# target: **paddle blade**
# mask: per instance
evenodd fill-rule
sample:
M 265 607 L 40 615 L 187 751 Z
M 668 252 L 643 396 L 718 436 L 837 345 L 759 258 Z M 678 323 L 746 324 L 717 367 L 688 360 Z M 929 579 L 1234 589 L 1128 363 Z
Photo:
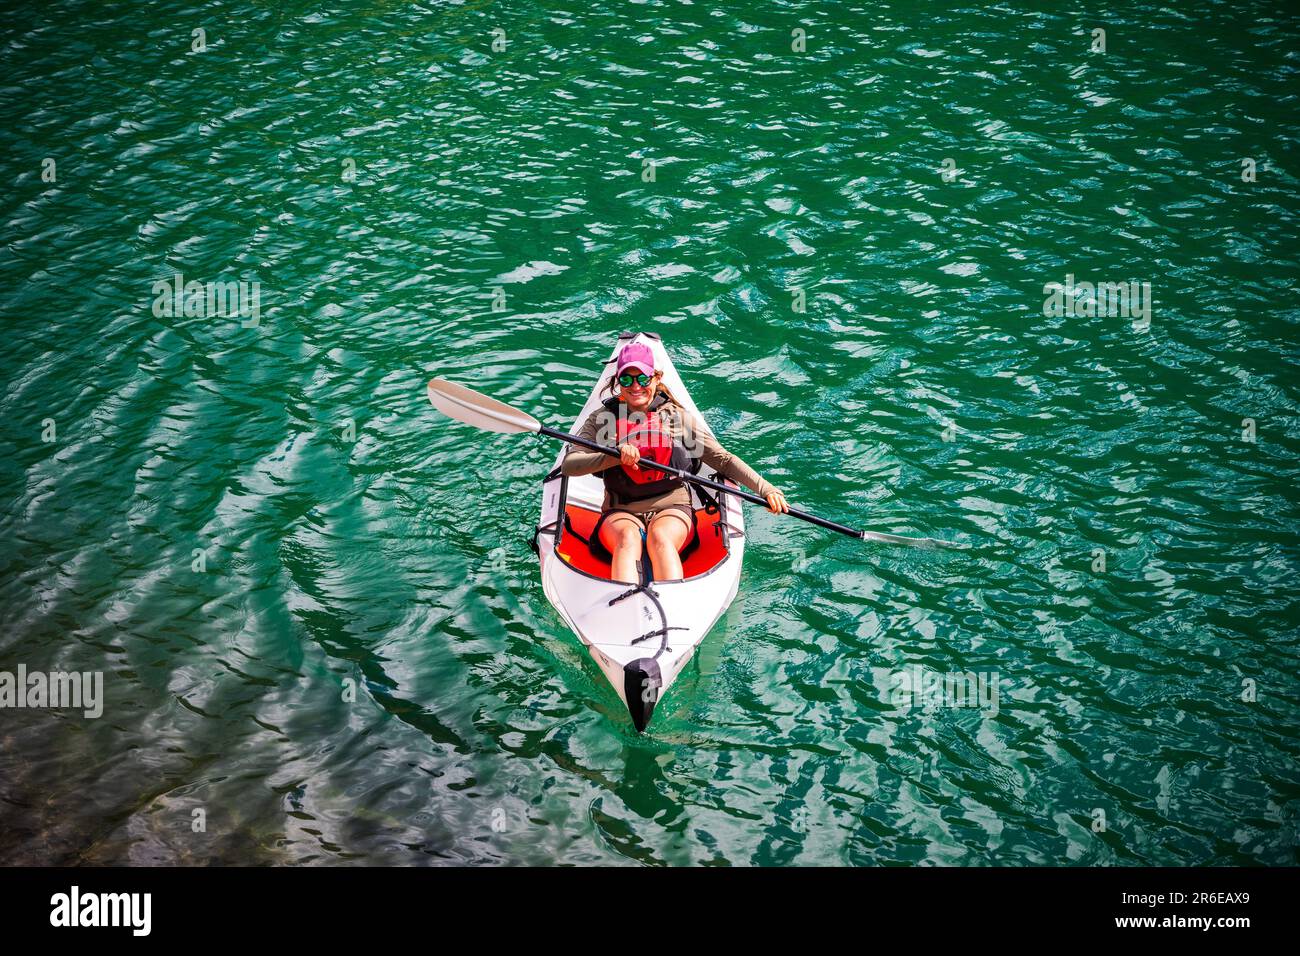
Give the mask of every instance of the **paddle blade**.
M 864 540 L 904 545 L 928 549 L 964 549 L 962 544 L 928 537 L 916 538 L 871 531 L 861 531 L 859 536 Z
M 466 387 L 440 378 L 434 378 L 428 384 L 428 397 L 434 407 L 447 416 L 485 430 L 503 433 L 537 433 L 541 426 L 539 421 L 526 413 Z

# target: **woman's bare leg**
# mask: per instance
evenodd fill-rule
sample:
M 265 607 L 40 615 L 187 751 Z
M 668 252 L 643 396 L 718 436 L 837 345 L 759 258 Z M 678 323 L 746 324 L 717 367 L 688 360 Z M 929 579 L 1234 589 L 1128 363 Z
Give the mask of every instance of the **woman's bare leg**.
M 636 518 L 623 512 L 606 519 L 600 526 L 600 541 L 612 554 L 611 578 L 615 581 L 632 584 L 638 584 L 640 579 L 635 565 L 642 552 L 642 523 Z
M 680 580 L 683 574 L 680 552 L 688 540 L 691 529 L 684 514 L 675 510 L 662 512 L 653 519 L 647 534 L 647 547 L 652 565 L 655 581 Z

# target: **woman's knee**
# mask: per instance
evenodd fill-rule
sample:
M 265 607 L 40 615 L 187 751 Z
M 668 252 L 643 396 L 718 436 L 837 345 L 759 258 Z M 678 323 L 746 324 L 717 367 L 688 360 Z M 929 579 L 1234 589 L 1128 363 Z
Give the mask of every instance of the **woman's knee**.
M 684 523 L 673 518 L 665 518 L 654 522 L 647 534 L 647 543 L 651 548 L 660 549 L 665 548 L 679 550 L 684 543 L 689 532 L 689 528 Z
M 612 524 L 605 529 L 615 550 L 629 549 L 633 547 L 639 548 L 641 541 L 641 530 L 635 522 L 629 521 L 619 521 Z

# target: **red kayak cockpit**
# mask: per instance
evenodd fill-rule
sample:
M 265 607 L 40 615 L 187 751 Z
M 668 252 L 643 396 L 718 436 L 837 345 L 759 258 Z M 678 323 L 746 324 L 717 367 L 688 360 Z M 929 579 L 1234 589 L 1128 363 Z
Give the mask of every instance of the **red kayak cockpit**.
M 596 557 L 586 543 L 599 518 L 599 512 L 571 503 L 565 503 L 565 516 L 556 550 L 560 558 L 574 568 L 587 574 L 607 580 L 611 578 L 611 562 Z M 710 515 L 703 507 L 695 510 L 699 543 L 682 561 L 684 580 L 707 573 L 716 567 L 727 557 L 728 551 L 726 526 L 721 523 L 721 513 Z

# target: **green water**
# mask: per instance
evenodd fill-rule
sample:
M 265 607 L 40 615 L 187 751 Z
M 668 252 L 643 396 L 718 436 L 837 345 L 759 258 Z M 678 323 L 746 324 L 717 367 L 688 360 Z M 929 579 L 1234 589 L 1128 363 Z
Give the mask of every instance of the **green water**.
M 1299 23 L 1284 8 L 1226 3 L 955 7 L 894 3 L 339 3 L 53 2 L 0 20 L 3 192 L 0 669 L 103 671 L 104 716 L 90 721 L 67 710 L 0 710 L 0 862 L 43 863 L 1264 864 L 1295 864 L 1300 811 L 1296 573 L 1297 92 Z M 443 374 L 569 426 L 618 331 L 658 331 L 721 440 L 808 510 L 864 527 L 965 542 L 954 554 L 864 545 L 753 509 L 740 595 L 638 738 L 611 688 L 544 598 L 527 541 L 555 446 L 530 438 L 484 435 L 436 416 L 423 396 L 426 378 Z M 1150 324 L 1123 316 L 1044 315 L 1044 285 L 1075 281 L 1151 283 Z M 154 281 L 260 282 L 260 317 L 155 314 Z M 998 708 L 904 706 L 890 691 L 913 671 L 995 676 Z

